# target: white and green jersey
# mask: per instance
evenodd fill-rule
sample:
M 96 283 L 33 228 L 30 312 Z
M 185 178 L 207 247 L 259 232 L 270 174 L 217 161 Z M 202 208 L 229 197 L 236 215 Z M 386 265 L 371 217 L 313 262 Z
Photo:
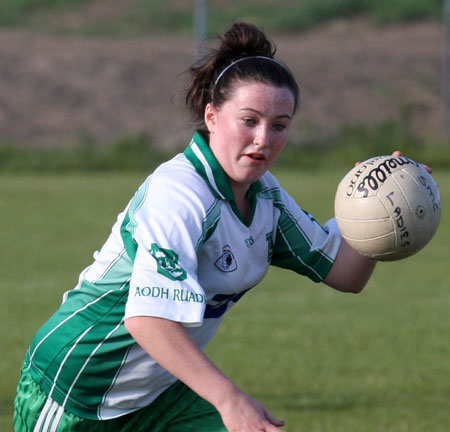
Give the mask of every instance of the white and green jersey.
M 323 279 L 331 267 L 342 239 L 333 219 L 323 227 L 297 205 L 271 174 L 267 173 L 249 189 L 252 213 L 250 223 L 244 222 L 235 203 L 228 179 L 201 136 L 196 133 L 187 149 L 159 167 L 145 181 L 117 220 L 104 246 L 94 254 L 95 262 L 81 273 L 78 285 L 65 294 L 61 307 L 40 329 L 33 340 L 26 357 L 31 374 L 54 401 L 76 415 L 92 419 L 108 419 L 120 416 L 148 405 L 177 380 L 136 344 L 124 326 L 124 319 L 135 316 L 157 316 L 182 323 L 197 344 L 203 349 L 216 331 L 225 312 L 247 292 L 261 281 L 270 265 L 291 269 L 317 282 Z

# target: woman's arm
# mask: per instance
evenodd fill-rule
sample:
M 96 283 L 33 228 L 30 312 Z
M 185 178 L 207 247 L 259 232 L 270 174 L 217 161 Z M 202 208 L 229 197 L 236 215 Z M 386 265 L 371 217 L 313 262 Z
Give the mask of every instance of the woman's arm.
M 368 281 L 376 265 L 376 261 L 367 258 L 361 255 L 349 246 L 343 238 L 340 247 L 334 263 L 328 274 L 324 279 L 324 283 L 340 291 L 344 292 L 359 293 L 364 287 Z
M 270 431 L 268 432 L 279 431 L 284 422 L 275 419 L 266 409 L 263 405 L 249 396 L 220 371 L 199 347 L 194 342 L 180 323 L 156 317 L 139 316 L 130 318 L 125 321 L 125 326 L 135 340 L 151 357 L 172 374 L 187 385 L 200 396 L 215 406 L 221 415 L 224 423 L 229 431 Z

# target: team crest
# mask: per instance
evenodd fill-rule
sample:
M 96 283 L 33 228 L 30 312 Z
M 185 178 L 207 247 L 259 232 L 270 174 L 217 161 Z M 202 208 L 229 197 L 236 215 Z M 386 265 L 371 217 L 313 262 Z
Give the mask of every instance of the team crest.
M 155 242 L 151 246 L 150 252 L 157 262 L 157 271 L 171 280 L 183 280 L 187 278 L 186 272 L 178 263 L 178 254 L 173 251 L 169 249 L 160 248 Z
M 236 270 L 237 268 L 237 264 L 233 254 L 229 245 L 227 245 L 223 247 L 222 251 L 222 255 L 216 260 L 215 265 L 218 269 L 224 272 L 232 272 Z

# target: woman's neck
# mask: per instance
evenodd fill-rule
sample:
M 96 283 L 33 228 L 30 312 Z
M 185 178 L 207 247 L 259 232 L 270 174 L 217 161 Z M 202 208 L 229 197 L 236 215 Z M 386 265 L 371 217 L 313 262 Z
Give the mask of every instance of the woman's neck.
M 237 188 L 232 186 L 235 201 L 243 219 L 247 223 L 249 223 L 251 216 L 251 205 L 250 200 L 248 194 L 248 187 L 244 188 Z

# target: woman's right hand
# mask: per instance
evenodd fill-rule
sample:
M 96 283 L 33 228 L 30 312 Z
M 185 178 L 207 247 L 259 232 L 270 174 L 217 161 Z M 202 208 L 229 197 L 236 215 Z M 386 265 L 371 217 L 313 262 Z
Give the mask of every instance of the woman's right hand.
M 229 432 L 258 432 L 262 431 L 269 432 L 281 431 L 280 427 L 284 426 L 285 422 L 277 419 L 259 402 L 245 393 L 237 387 L 235 387 L 232 395 L 224 395 L 223 403 L 218 406 L 216 405 L 222 417 L 223 422 Z
M 194 342 L 180 323 L 156 317 L 142 316 L 136 316 L 125 320 L 125 326 L 131 335 L 148 354 L 162 366 L 203 398 L 210 402 L 219 412 L 225 425 L 230 432 L 273 432 L 280 431 L 279 427 L 283 426 L 284 422 L 273 417 L 263 405 L 245 393 L 219 370 L 206 355 Z

